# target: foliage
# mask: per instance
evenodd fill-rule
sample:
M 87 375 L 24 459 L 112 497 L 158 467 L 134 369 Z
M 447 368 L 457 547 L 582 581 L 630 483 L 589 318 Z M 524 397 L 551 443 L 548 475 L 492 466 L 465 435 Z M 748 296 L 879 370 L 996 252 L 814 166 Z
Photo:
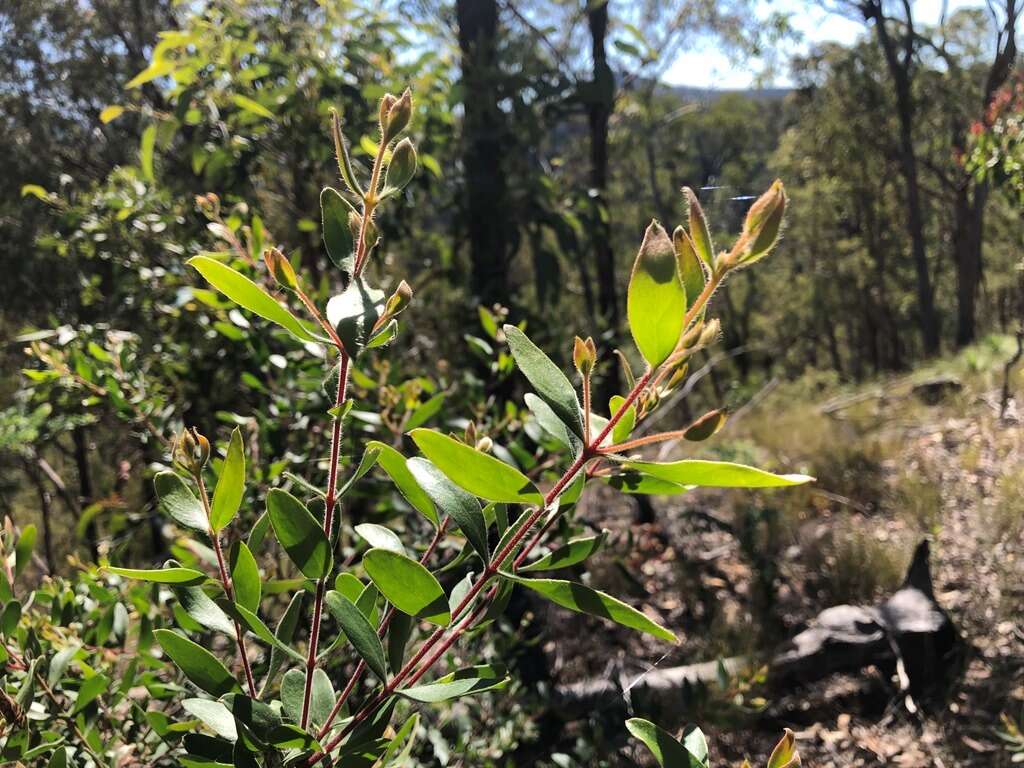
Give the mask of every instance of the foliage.
M 568 517 L 588 480 L 601 480 L 639 494 L 701 486 L 755 487 L 798 484 L 811 479 L 718 462 L 641 463 L 632 454 L 641 446 L 678 438 L 700 441 L 713 435 L 725 417 L 714 411 L 686 429 L 631 438 L 630 434 L 678 384 L 691 356 L 716 340 L 719 323 L 707 318 L 707 302 L 726 277 L 765 256 L 777 242 L 787 198 L 779 181 L 750 208 L 740 237 L 729 251 L 714 252 L 697 199 L 690 195 L 690 231 L 678 227 L 672 239 L 653 222 L 638 255 L 630 284 L 631 325 L 646 361 L 642 373 L 606 414 L 591 409 L 591 380 L 597 345 L 577 342 L 582 407 L 570 379 L 518 328 L 507 324 L 493 335 L 508 341 L 514 362 L 538 393 L 529 404 L 542 428 L 564 444 L 540 474 L 470 429 L 462 438 L 417 426 L 408 433 L 424 457 L 405 460 L 395 449 L 371 440 L 342 475 L 343 429 L 354 421 L 353 372 L 392 344 L 413 294 L 404 281 L 390 294 L 375 285 L 366 269 L 381 245 L 375 215 L 412 177 L 417 152 L 404 134 L 414 111 L 410 92 L 380 99 L 379 134 L 368 180 L 353 168 L 337 113 L 333 118 L 337 166 L 344 188 L 321 194 L 324 238 L 343 289 L 320 306 L 305 290 L 304 271 L 274 247 L 261 253 L 276 292 L 256 274 L 252 246 L 191 258 L 189 264 L 237 305 L 272 324 L 255 331 L 268 336 L 279 325 L 322 366 L 333 404 L 326 488 L 321 492 L 309 479 L 261 469 L 237 426 L 223 454 L 194 428 L 180 431 L 172 446 L 173 469 L 155 476 L 160 509 L 184 530 L 169 560 L 156 570 L 105 566 L 107 577 L 148 581 L 155 595 L 174 594 L 176 628 L 154 626 L 150 614 L 164 597 L 130 609 L 118 603 L 109 609 L 113 635 L 124 638 L 135 623 L 141 628 L 137 661 L 155 673 L 168 658 L 185 678 L 164 689 L 193 719 L 164 727 L 182 732 L 183 763 L 232 762 L 237 765 L 321 762 L 326 757 L 396 765 L 409 750 L 418 715 L 408 715 L 396 732 L 387 730 L 402 700 L 431 704 L 508 686 L 510 676 L 500 658 L 491 658 L 424 680 L 464 635 L 475 635 L 498 618 L 518 584 L 560 605 L 672 641 L 674 635 L 628 603 L 574 581 L 521 575 L 539 546 L 552 548 L 531 570 L 551 571 L 583 560 L 599 547 L 573 542 L 565 555 L 545 536 L 559 519 Z M 18 758 L 67 750 L 103 766 L 111 755 L 101 734 L 104 718 L 88 719 L 87 704 L 117 706 L 120 694 L 109 694 L 112 677 L 89 669 L 72 704 L 35 685 L 37 676 L 60 668 L 57 656 L 34 640 L 36 617 L 11 595 L 4 608 L 4 632 L 15 660 L 7 685 L 15 706 L 4 748 Z M 414 526 L 406 523 L 404 535 L 382 525 L 352 525 L 340 507 L 382 459 L 385 472 L 424 517 L 431 542 L 418 554 Z M 94 360 L 115 370 L 107 387 L 80 358 L 40 347 L 36 354 L 51 366 L 39 379 L 65 381 L 125 402 L 124 416 L 144 424 L 150 419 L 117 386 L 116 373 L 128 370 L 125 359 L 92 350 Z M 44 693 L 62 716 L 76 718 L 74 735 L 47 737 L 17 716 Z M 265 515 L 235 526 L 239 507 L 252 503 L 253 487 L 277 478 L 285 481 L 265 492 Z M 441 565 L 434 556 L 457 530 L 467 542 L 460 555 Z M 23 569 L 33 534 L 26 528 L 15 546 L 15 572 Z M 212 221 L 219 222 L 219 199 L 209 196 L 198 203 Z M 289 604 L 271 628 L 269 598 Z M 295 631 L 307 609 L 313 616 L 304 641 Z M 350 543 L 343 561 L 336 552 L 353 533 L 365 543 Z M 671 292 L 674 312 L 666 317 L 659 297 Z M 292 567 L 263 556 L 282 549 Z M 333 682 L 344 670 L 347 682 L 339 694 Z M 287 304 L 302 307 L 309 320 L 300 320 Z M 25 606 L 46 605 L 31 595 Z

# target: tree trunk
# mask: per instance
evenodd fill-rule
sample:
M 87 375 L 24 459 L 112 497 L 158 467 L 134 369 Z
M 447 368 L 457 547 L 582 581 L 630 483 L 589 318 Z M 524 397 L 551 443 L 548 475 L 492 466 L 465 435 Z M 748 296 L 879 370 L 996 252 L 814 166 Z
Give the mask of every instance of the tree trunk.
M 987 185 L 981 183 L 974 185 L 974 195 L 970 195 L 970 181 L 957 191 L 955 210 L 954 252 L 957 284 L 957 326 L 956 343 L 959 348 L 974 342 L 976 335 L 976 302 L 982 274 L 984 211 L 988 194 Z
M 91 472 L 88 455 L 88 438 L 84 427 L 77 427 L 72 430 L 72 435 L 74 450 L 74 457 L 79 483 L 80 508 L 84 513 L 94 500 L 94 493 Z M 98 545 L 97 530 L 94 522 L 88 522 L 86 528 L 86 538 L 93 560 L 98 559 Z
M 498 10 L 496 0 L 457 0 L 456 7 L 461 58 L 464 113 L 462 136 L 462 158 L 465 175 L 465 206 L 470 246 L 470 283 L 475 299 L 485 305 L 507 300 L 510 249 L 508 195 L 501 159 L 508 149 L 499 102 L 499 76 L 496 53 Z
M 603 355 L 606 362 L 598 396 L 600 402 L 606 402 L 610 396 L 618 393 L 620 385 L 619 368 L 613 361 L 612 351 L 620 322 L 615 262 L 611 241 L 610 212 L 606 203 L 608 180 L 608 138 L 609 122 L 614 102 L 615 88 L 614 76 L 608 64 L 605 44 L 609 18 L 608 9 L 609 2 L 590 2 L 587 15 L 592 45 L 593 75 L 588 102 L 588 120 L 590 140 L 590 177 L 592 212 L 590 224 L 591 245 L 598 285 L 598 310 L 606 331 L 610 332 L 612 343 L 604 345 Z
M 931 356 L 939 352 L 939 324 L 934 305 L 934 295 L 925 243 L 924 220 L 918 175 L 918 160 L 913 139 L 913 128 L 916 110 L 913 100 L 911 85 L 915 36 L 912 19 L 908 16 L 903 27 L 901 45 L 902 53 L 897 51 L 896 42 L 890 35 L 881 0 L 871 0 L 860 7 L 865 19 L 874 22 L 876 34 L 894 83 L 899 123 L 899 162 L 906 189 L 907 225 L 915 271 L 918 302 L 918 317 L 925 354 Z

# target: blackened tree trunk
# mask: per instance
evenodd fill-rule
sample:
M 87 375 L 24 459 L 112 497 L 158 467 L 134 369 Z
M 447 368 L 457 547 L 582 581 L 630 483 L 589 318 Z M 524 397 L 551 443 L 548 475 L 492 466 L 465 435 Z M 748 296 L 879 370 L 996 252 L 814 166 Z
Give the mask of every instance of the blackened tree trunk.
M 934 293 L 925 243 L 924 220 L 918 173 L 918 159 L 913 138 L 913 129 L 916 113 L 912 88 L 916 34 L 908 0 L 904 4 L 907 19 L 901 20 L 901 40 L 896 40 L 891 36 L 882 0 L 868 0 L 859 6 L 865 20 L 874 23 L 876 35 L 893 81 L 900 129 L 898 147 L 900 167 L 906 189 L 907 225 L 916 276 L 919 324 L 925 353 L 933 356 L 939 352 L 939 325 L 934 303 Z
M 465 175 L 464 189 L 471 262 L 470 288 L 478 302 L 490 304 L 507 299 L 511 239 L 507 187 L 502 165 L 505 139 L 504 122 L 498 103 L 500 96 L 497 56 L 498 8 L 495 0 L 457 0 L 456 7 L 461 58 L 464 116 L 462 136 L 462 158 Z
M 72 430 L 73 452 L 79 483 L 79 507 L 84 512 L 95 500 L 89 456 L 88 437 L 84 427 L 77 427 Z M 85 534 L 92 558 L 96 560 L 99 554 L 97 529 L 95 523 L 90 521 L 86 524 Z
M 615 91 L 614 76 L 607 62 L 606 39 L 609 17 L 609 1 L 588 3 L 587 18 L 591 36 L 593 65 L 591 86 L 588 90 L 587 106 L 590 143 L 590 181 L 592 206 L 590 225 L 591 245 L 598 287 L 598 310 L 605 328 L 613 338 L 617 336 L 620 319 L 615 260 L 611 242 L 611 215 L 606 202 L 608 179 L 608 144 L 609 122 L 614 103 Z M 614 343 L 602 345 L 606 363 L 598 402 L 604 402 L 619 391 L 619 370 L 611 353 Z

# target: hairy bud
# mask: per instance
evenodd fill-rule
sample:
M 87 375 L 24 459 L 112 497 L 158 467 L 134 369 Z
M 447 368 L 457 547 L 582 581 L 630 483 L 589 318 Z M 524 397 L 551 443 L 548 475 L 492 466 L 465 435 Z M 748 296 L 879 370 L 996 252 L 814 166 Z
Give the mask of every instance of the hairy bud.
M 785 210 L 787 199 L 782 182 L 777 179 L 767 192 L 762 195 L 753 205 L 748 212 L 740 240 L 735 250 L 738 266 L 745 266 L 754 263 L 768 254 L 778 241 Z
M 597 357 L 596 346 L 592 338 L 588 337 L 586 341 L 577 336 L 574 341 L 573 357 L 573 361 L 576 368 L 583 377 L 588 377 L 591 373 L 596 363 Z
M 264 251 L 263 258 L 271 274 L 281 287 L 291 290 L 298 290 L 298 283 L 296 273 L 288 260 L 280 250 L 276 248 L 272 248 Z
M 417 166 L 417 154 L 414 146 L 409 138 L 404 138 L 396 146 L 392 154 L 391 160 L 386 173 L 385 186 L 400 190 L 407 185 L 415 173 Z
M 398 136 L 409 124 L 412 113 L 412 106 L 411 91 L 407 88 L 399 98 L 391 97 L 393 101 L 387 104 L 388 95 L 383 98 L 381 105 L 381 127 L 385 145 Z M 385 112 L 385 103 L 388 107 Z
M 407 308 L 411 302 L 413 295 L 413 291 L 406 281 L 402 280 L 394 292 L 388 299 L 385 306 L 384 314 L 389 318 L 393 318 Z
M 210 220 L 214 220 L 218 218 L 220 213 L 220 201 L 218 196 L 213 193 L 208 193 L 204 195 L 197 195 L 195 198 L 196 205 L 206 218 Z

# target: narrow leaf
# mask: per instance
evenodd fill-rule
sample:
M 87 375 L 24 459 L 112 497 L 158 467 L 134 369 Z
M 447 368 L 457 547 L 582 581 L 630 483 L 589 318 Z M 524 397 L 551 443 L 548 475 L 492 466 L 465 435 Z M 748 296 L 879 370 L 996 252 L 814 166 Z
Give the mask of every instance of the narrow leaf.
M 313 342 L 322 343 L 322 339 L 314 335 L 282 305 L 251 280 L 232 268 L 207 256 L 194 256 L 187 263 L 200 272 L 207 281 L 230 299 L 249 311 L 281 326 L 302 342 Z
M 104 569 L 111 573 L 128 578 L 155 583 L 172 584 L 200 584 L 207 580 L 206 575 L 199 571 L 193 569 L 181 567 L 170 567 L 159 569 L 135 569 L 109 566 Z
M 703 764 L 697 757 L 693 755 L 666 731 L 655 724 L 640 718 L 634 718 L 626 721 L 626 726 L 630 733 L 642 742 L 650 751 L 661 768 L 702 768 Z
M 578 456 L 582 449 L 583 443 L 582 439 L 560 419 L 553 409 L 541 398 L 533 393 L 527 393 L 524 398 L 527 406 L 533 414 L 541 428 L 570 450 L 574 458 Z
M 339 192 L 329 186 L 322 190 L 320 199 L 322 216 L 322 235 L 330 260 L 346 274 L 351 274 L 354 267 L 354 239 L 348 221 L 352 207 L 347 203 Z
M 184 587 L 174 590 L 179 602 L 187 614 L 195 621 L 204 628 L 221 632 L 234 639 L 235 635 L 235 626 L 227 614 L 199 587 Z
M 168 629 L 156 629 L 154 636 L 164 651 L 181 670 L 187 678 L 200 688 L 213 696 L 218 697 L 232 691 L 239 690 L 236 680 L 221 662 L 203 647 Z
M 329 573 L 333 565 L 333 558 L 331 547 L 321 526 L 305 506 L 297 499 L 285 491 L 276 488 L 267 493 L 267 511 L 279 542 L 299 569 L 307 578 L 318 579 Z
M 503 665 L 481 665 L 464 669 L 445 675 L 433 683 L 412 687 L 397 691 L 397 694 L 406 698 L 425 703 L 437 703 L 467 695 L 504 687 L 510 679 Z
M 544 499 L 528 478 L 517 469 L 488 454 L 484 453 L 433 430 L 417 429 L 410 433 L 413 440 L 425 456 L 450 479 L 468 492 L 491 501 L 540 505 Z
M 390 477 L 404 498 L 436 528 L 439 526 L 439 520 L 433 503 L 430 498 L 418 484 L 406 465 L 406 459 L 401 453 L 390 446 L 376 441 L 371 441 L 367 446 L 367 450 L 372 446 L 381 448 L 377 463 Z
M 169 470 L 157 474 L 154 479 L 154 486 L 161 511 L 182 526 L 195 530 L 205 532 L 209 532 L 209 522 L 200 501 L 179 476 Z
M 651 620 L 642 613 L 616 598 L 578 583 L 551 579 L 529 579 L 502 572 L 502 576 L 516 583 L 523 585 L 555 603 L 576 612 L 588 614 L 612 620 L 616 623 L 671 642 L 677 642 L 674 634 Z
M 407 466 L 417 482 L 432 499 L 443 514 L 450 515 L 485 563 L 489 561 L 490 556 L 487 539 L 487 528 L 482 509 L 476 497 L 454 484 L 432 462 L 415 456 L 407 461 Z
M 211 526 L 214 532 L 218 532 L 228 525 L 237 513 L 244 493 L 245 471 L 245 462 L 240 429 L 236 427 L 232 433 L 226 457 L 220 471 L 211 506 Z
M 511 325 L 505 325 L 503 329 L 511 351 L 517 365 L 539 395 L 552 409 L 559 418 L 579 437 L 583 438 L 583 426 L 579 403 L 575 390 L 560 368 L 519 329 Z
M 328 608 L 339 624 L 343 632 L 357 652 L 382 682 L 387 681 L 387 664 L 383 647 L 375 629 L 355 604 L 339 593 L 332 590 L 325 596 Z
M 571 540 L 566 544 L 534 562 L 523 567 L 519 570 L 524 572 L 561 569 L 580 563 L 602 548 L 609 532 L 606 530 L 596 536 L 579 538 Z
M 76 715 L 84 709 L 101 695 L 107 691 L 112 680 L 107 676 L 103 674 L 96 674 L 83 682 L 79 689 L 75 704 L 72 710 L 71 714 Z
M 812 477 L 800 474 L 789 474 L 777 475 L 755 468 L 735 463 L 700 460 L 683 460 L 669 463 L 637 462 L 628 462 L 626 466 L 657 478 L 681 485 L 712 487 L 766 488 L 798 485 L 813 481 Z
M 261 595 L 261 584 L 258 566 L 254 557 L 247 545 L 239 540 L 234 543 L 229 556 L 231 577 L 236 602 L 253 612 L 258 611 Z

